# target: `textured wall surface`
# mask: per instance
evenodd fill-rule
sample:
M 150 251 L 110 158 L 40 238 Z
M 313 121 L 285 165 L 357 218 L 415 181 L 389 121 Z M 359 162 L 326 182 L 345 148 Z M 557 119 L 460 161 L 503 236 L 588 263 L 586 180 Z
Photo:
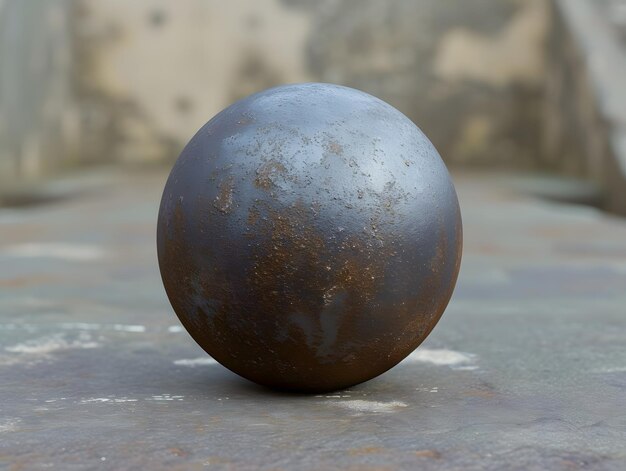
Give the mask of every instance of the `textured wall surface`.
M 560 2 L 596 6 L 606 16 L 593 23 L 583 14 L 578 29 L 589 32 L 587 42 L 572 31 L 572 18 L 553 13 L 550 0 L 341 0 L 264 0 L 245 2 L 224 2 L 216 0 L 143 1 L 54 0 L 47 2 L 0 1 L 0 174 L 2 178 L 27 177 L 73 162 L 143 162 L 172 161 L 196 130 L 217 112 L 239 98 L 277 84 L 310 81 L 334 82 L 365 90 L 393 104 L 424 129 L 448 163 L 495 167 L 548 168 L 615 186 L 606 175 L 614 175 L 604 156 L 608 147 L 625 147 L 623 136 L 611 132 L 617 119 L 607 128 L 603 101 L 619 109 L 620 99 L 603 98 L 606 88 L 597 78 L 603 75 L 617 83 L 623 75 L 609 71 L 617 62 L 606 59 L 608 47 L 597 45 L 609 34 L 623 39 L 626 3 L 622 0 Z M 593 54 L 598 56 L 595 75 L 587 75 Z
M 175 158 L 184 144 L 209 118 L 234 101 L 249 94 L 278 84 L 310 80 L 303 53 L 310 26 L 307 16 L 274 0 L 262 0 L 251 2 L 225 2 L 213 0 L 184 0 L 173 3 L 163 0 L 145 0 L 140 2 L 79 0 L 77 43 L 79 47 L 79 79 L 84 97 L 94 111 L 106 119 L 100 124 L 106 128 L 108 155 L 121 160 L 141 162 Z
M 53 0 L 42 2 L 15 0 L 0 0 L 0 181 L 10 180 L 16 177 L 29 178 L 75 157 L 75 148 L 78 141 L 78 119 L 73 90 L 71 44 L 69 29 L 70 6 L 67 0 Z
M 482 0 L 441 2 L 432 0 L 395 0 L 380 2 L 374 0 L 305 2 L 293 0 L 265 0 L 254 2 L 230 2 L 187 0 L 174 4 L 161 0 L 136 2 L 80 0 L 81 12 L 79 18 L 80 81 L 98 114 L 109 118 L 107 156 L 129 161 L 147 161 L 173 157 L 190 137 L 210 117 L 236 99 L 276 84 L 312 80 L 339 83 L 365 90 L 395 105 L 425 130 L 448 162 L 529 167 L 537 162 L 539 120 L 547 14 L 544 0 Z
M 605 190 L 604 208 L 626 215 L 626 43 L 621 36 L 626 29 L 626 1 L 620 0 L 593 2 L 586 0 L 559 0 L 554 3 L 554 22 L 549 44 L 549 68 L 547 73 L 542 137 L 544 147 L 545 165 L 559 172 L 585 178 L 596 183 Z
M 548 26 L 548 11 L 543 0 L 452 0 L 444 2 L 436 0 L 406 1 L 349 0 L 335 3 L 317 17 L 310 44 L 311 69 L 316 77 L 361 88 L 381 97 L 400 109 L 417 123 L 433 141 L 448 162 L 477 164 L 527 166 L 533 165 L 538 157 L 538 119 L 544 67 L 544 43 Z

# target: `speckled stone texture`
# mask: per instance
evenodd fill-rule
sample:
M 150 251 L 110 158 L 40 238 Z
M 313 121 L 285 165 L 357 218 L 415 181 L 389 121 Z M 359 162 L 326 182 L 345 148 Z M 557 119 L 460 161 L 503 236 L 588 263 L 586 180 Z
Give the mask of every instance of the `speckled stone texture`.
M 454 298 L 438 327 L 417 352 L 389 372 L 361 386 L 326 395 L 280 395 L 247 382 L 213 362 L 182 329 L 168 303 L 159 278 L 154 237 L 157 209 L 166 173 L 112 177 L 78 197 L 44 206 L 0 210 L 0 469 L 168 469 L 268 470 L 279 469 L 571 470 L 576 469 L 623 470 L 626 466 L 626 222 L 589 208 L 534 200 L 513 190 L 509 180 L 493 175 L 453 175 L 464 215 L 465 243 L 464 261 Z

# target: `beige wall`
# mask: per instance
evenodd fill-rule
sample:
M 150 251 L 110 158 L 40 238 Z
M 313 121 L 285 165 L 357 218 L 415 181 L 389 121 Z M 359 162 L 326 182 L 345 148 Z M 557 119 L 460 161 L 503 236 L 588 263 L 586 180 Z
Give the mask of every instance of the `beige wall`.
M 208 119 L 235 100 L 278 83 L 310 81 L 303 52 L 311 25 L 310 16 L 298 10 L 287 8 L 277 0 L 233 1 L 209 0 L 145 0 L 138 2 L 119 0 L 82 0 L 81 35 L 85 51 L 92 58 L 83 69 L 83 80 L 92 94 L 105 98 L 98 103 L 116 122 L 112 123 L 119 141 L 112 151 L 120 159 L 132 161 L 142 161 L 162 158 L 188 140 Z
M 537 164 L 540 154 L 539 133 L 548 13 L 546 0 L 283 0 L 133 0 L 52 0 L 48 2 L 21 2 L 17 0 L 0 0 L 0 38 L 12 37 L 18 24 L 20 47 L 14 51 L 0 45 L 0 169 L 3 175 L 36 173 L 76 162 L 123 162 L 144 163 L 173 160 L 196 130 L 217 112 L 238 98 L 277 84 L 315 80 L 339 83 L 359 88 L 385 99 L 412 118 L 431 138 L 447 162 L 474 165 L 530 167 Z M 53 60 L 34 76 L 28 65 L 42 55 Z M 9 116 L 20 116 L 19 132 Z

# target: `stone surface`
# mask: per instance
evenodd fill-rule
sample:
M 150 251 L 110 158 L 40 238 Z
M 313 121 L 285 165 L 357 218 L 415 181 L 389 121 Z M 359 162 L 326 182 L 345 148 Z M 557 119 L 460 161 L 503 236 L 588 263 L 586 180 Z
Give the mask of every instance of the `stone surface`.
M 166 173 L 119 176 L 92 185 L 91 193 L 45 206 L 0 210 L 0 468 L 5 469 L 428 469 L 582 469 L 623 470 L 626 465 L 626 291 L 626 222 L 585 207 L 556 204 L 515 193 L 508 180 L 494 175 L 455 175 L 464 218 L 465 249 L 459 284 L 449 308 L 429 339 L 404 362 L 379 378 L 349 390 L 317 396 L 279 394 L 251 384 L 215 364 L 180 327 L 166 299 L 158 273 L 154 236 L 158 205 Z

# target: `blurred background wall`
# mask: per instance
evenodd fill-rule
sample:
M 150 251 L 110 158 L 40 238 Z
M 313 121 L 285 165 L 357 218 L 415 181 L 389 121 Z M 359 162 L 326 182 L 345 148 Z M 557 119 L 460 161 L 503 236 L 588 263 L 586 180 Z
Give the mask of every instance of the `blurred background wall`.
M 75 78 L 73 72 L 73 39 L 71 31 L 71 4 L 65 0 L 37 1 L 0 0 L 0 182 L 16 178 L 36 177 L 45 172 L 79 159 L 77 152 L 80 136 L 80 111 L 74 88 Z
M 96 163 L 148 164 L 173 161 L 194 132 L 218 111 L 239 98 L 274 85 L 292 82 L 327 81 L 359 88 L 390 102 L 414 120 L 431 138 L 448 164 L 487 168 L 542 169 L 590 179 L 604 185 L 615 176 L 607 161 L 615 162 L 610 127 L 604 121 L 593 82 L 588 79 L 584 44 L 569 30 L 573 20 L 566 10 L 592 0 L 322 0 L 318 1 L 290 0 L 221 1 L 217 0 L 139 0 L 131 2 L 119 0 L 0 0 L 0 180 L 31 179 L 67 168 Z M 618 13 L 624 0 L 601 0 Z

